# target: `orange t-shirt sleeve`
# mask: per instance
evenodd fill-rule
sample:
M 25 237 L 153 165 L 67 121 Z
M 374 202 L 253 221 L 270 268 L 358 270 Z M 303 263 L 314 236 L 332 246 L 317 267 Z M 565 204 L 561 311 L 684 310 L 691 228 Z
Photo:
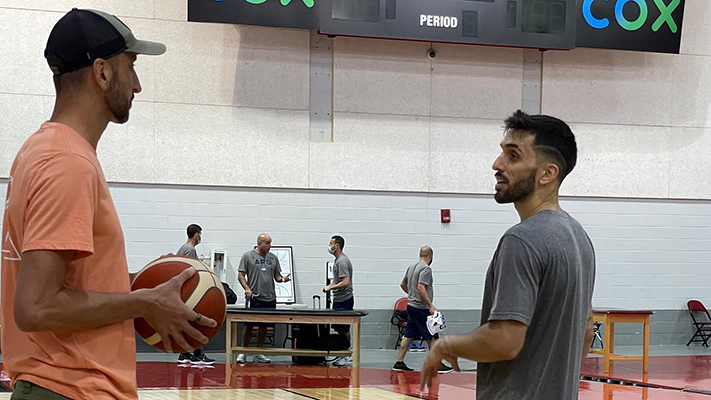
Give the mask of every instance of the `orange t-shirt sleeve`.
M 72 250 L 77 251 L 75 258 L 85 257 L 94 253 L 93 228 L 98 199 L 98 172 L 91 162 L 73 153 L 61 153 L 51 158 L 37 170 L 29 187 L 26 212 L 22 252 L 33 250 Z

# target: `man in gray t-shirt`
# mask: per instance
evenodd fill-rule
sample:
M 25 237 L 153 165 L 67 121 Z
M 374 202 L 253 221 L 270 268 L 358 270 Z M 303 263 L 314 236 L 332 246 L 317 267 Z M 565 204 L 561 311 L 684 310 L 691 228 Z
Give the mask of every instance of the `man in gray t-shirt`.
M 276 308 L 277 298 L 275 288 L 275 282 L 290 282 L 290 275 L 282 276 L 278 258 L 270 252 L 272 240 L 268 234 L 264 233 L 258 236 L 256 248 L 243 254 L 238 267 L 239 275 L 239 281 L 245 292 L 245 296 L 251 308 L 265 308 L 272 309 Z M 259 328 L 257 338 L 258 347 L 264 347 L 268 324 L 258 324 Z M 248 347 L 255 324 L 246 324 L 243 334 L 243 346 Z M 254 363 L 271 363 L 269 359 L 263 355 L 259 354 L 254 356 Z M 236 360 L 237 363 L 245 363 L 246 359 L 244 354 L 239 354 Z
M 333 276 L 332 283 L 322 289 L 324 293 L 332 292 L 333 298 L 332 309 L 349 310 L 353 310 L 354 306 L 353 285 L 352 286 L 353 268 L 349 259 L 343 252 L 345 245 L 345 239 L 337 235 L 330 238 L 328 249 L 329 253 L 333 255 L 335 259 L 333 270 Z M 350 341 L 350 325 L 333 325 L 332 327 L 340 334 L 345 336 Z M 339 366 L 349 366 L 353 364 L 351 356 L 339 358 L 332 365 Z
M 576 164 L 577 149 L 573 133 L 563 121 L 548 116 L 530 115 L 518 111 L 506 121 L 505 137 L 501 143 L 502 152 L 493 165 L 497 182 L 495 200 L 499 203 L 513 203 L 522 221 L 508 230 L 500 240 L 486 276 L 482 308 L 481 326 L 469 335 L 448 336 L 437 342 L 428 356 L 422 371 L 422 386 L 431 386 L 440 360 L 447 359 L 457 368 L 457 356 L 478 361 L 476 394 L 478 400 L 574 400 L 578 398 L 579 377 L 582 359 L 589 351 L 593 334 L 591 306 L 595 272 L 595 255 L 592 243 L 582 226 L 559 206 L 558 196 L 560 185 Z
M 429 246 L 423 246 L 419 251 L 420 260 L 408 268 L 400 286 L 403 291 L 408 294 L 407 319 L 406 329 L 401 342 L 397 361 L 391 369 L 397 371 L 413 371 L 403 362 L 413 339 L 421 339 L 428 342 L 430 349 L 439 338 L 439 334 L 431 335 L 427 327 L 427 318 L 437 310 L 433 303 L 434 298 L 433 279 L 431 265 L 433 261 L 433 249 Z M 452 368 L 443 364 L 438 372 L 443 373 L 451 372 Z
M 354 298 L 352 283 L 353 269 L 351 261 L 346 254 L 342 253 L 335 259 L 333 270 L 333 280 L 334 284 L 331 287 L 333 298 L 333 309 L 342 308 L 347 308 L 345 307 L 339 307 L 340 304 Z M 338 287 L 337 284 L 346 280 L 349 282 L 344 286 Z
M 407 268 L 405 276 L 400 285 L 408 296 L 408 306 L 418 309 L 428 310 L 432 315 L 436 309 L 433 304 L 434 295 L 432 269 L 430 265 L 432 259 L 433 253 L 429 246 L 425 246 L 420 251 L 421 260 Z M 429 252 L 429 263 L 422 260 L 424 252 L 426 258 Z M 419 288 L 424 287 L 424 294 Z
M 477 398 L 484 399 L 528 398 L 535 399 L 577 399 L 580 364 L 584 344 L 582 338 L 586 328 L 595 272 L 595 257 L 592 243 L 581 225 L 565 211 L 543 210 L 509 229 L 500 241 L 486 276 L 482 308 L 481 323 L 506 320 L 518 321 L 528 327 L 523 347 L 516 358 L 490 363 L 479 362 L 477 372 Z M 541 374 L 530 374 L 534 369 Z
M 189 257 L 194 259 L 198 259 L 197 251 L 194 247 L 201 243 L 202 235 L 202 228 L 196 224 L 192 224 L 187 227 L 187 242 L 180 247 L 176 254 Z M 192 353 L 183 353 L 179 355 L 178 363 L 183 364 L 197 364 L 206 365 L 213 364 L 216 360 L 206 357 L 201 348 L 196 350 Z

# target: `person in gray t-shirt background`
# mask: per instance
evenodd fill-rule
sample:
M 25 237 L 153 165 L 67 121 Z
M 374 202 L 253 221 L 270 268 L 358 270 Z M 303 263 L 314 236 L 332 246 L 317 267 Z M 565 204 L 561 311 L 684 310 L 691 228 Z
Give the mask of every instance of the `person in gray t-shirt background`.
M 195 247 L 201 243 L 202 235 L 202 228 L 196 224 L 192 224 L 187 227 L 187 242 L 180 247 L 176 254 L 189 257 L 195 259 L 199 259 Z M 207 365 L 212 364 L 216 361 L 208 357 L 204 354 L 202 349 L 198 349 L 191 353 L 181 353 L 177 362 L 184 365 L 189 364 L 203 364 Z
M 431 387 L 442 359 L 448 360 L 458 370 L 457 356 L 478 361 L 476 396 L 478 400 L 577 400 L 581 364 L 591 345 L 593 330 L 591 303 L 595 277 L 595 255 L 592 243 L 582 226 L 559 206 L 559 186 L 576 165 L 577 149 L 574 136 L 567 124 L 556 118 L 540 115 L 528 115 L 519 110 L 505 121 L 505 136 L 501 143 L 502 152 L 493 164 L 496 179 L 495 200 L 499 203 L 513 203 L 522 221 L 506 232 L 500 240 L 486 276 L 480 327 L 470 334 L 444 337 L 435 344 L 428 355 L 421 376 L 421 386 Z
M 349 258 L 343 252 L 345 245 L 345 240 L 342 236 L 335 235 L 329 240 L 328 250 L 335 258 L 333 269 L 333 279 L 331 284 L 323 288 L 324 293 L 332 292 L 333 300 L 333 309 L 349 310 L 353 310 L 354 306 L 354 301 L 352 280 L 353 274 L 353 268 Z M 333 329 L 340 334 L 345 336 L 350 341 L 350 325 L 333 325 Z M 352 365 L 352 357 L 340 357 L 332 363 L 336 366 L 348 366 Z
M 403 362 L 412 339 L 421 339 L 428 342 L 430 349 L 439 337 L 438 333 L 432 336 L 427 327 L 427 318 L 437 310 L 433 303 L 434 298 L 433 279 L 431 265 L 433 261 L 433 249 L 429 246 L 423 246 L 419 252 L 419 261 L 408 268 L 400 285 L 401 289 L 408 294 L 407 321 L 406 331 L 401 342 L 397 361 L 391 369 L 398 371 L 413 371 Z M 442 364 L 439 370 L 440 373 L 447 373 L 452 371 L 451 367 Z
M 280 264 L 277 256 L 270 252 L 272 239 L 267 233 L 261 233 L 257 239 L 257 247 L 243 254 L 238 267 L 239 275 L 238 279 L 245 292 L 245 296 L 251 308 L 259 308 L 276 309 L 277 299 L 275 287 L 275 282 L 290 282 L 290 275 L 282 276 Z M 259 328 L 257 338 L 257 344 L 261 349 L 264 345 L 268 324 L 257 324 Z M 255 324 L 246 324 L 243 333 L 243 346 L 248 347 Z M 271 363 L 270 359 L 261 354 L 256 354 L 253 359 L 255 363 Z M 246 358 L 244 354 L 239 354 L 236 359 L 237 363 L 246 363 Z

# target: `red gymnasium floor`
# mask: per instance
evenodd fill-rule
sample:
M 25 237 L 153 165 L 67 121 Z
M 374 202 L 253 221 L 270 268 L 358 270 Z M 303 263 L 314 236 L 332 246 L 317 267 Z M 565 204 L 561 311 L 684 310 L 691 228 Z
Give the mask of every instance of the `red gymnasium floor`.
M 419 374 L 415 372 L 405 373 L 379 369 L 358 369 L 312 366 L 270 365 L 253 365 L 227 366 L 220 364 L 208 367 L 180 366 L 172 362 L 139 362 L 138 367 L 138 384 L 143 397 L 157 389 L 167 389 L 171 391 L 207 389 L 232 389 L 236 394 L 245 389 L 278 389 L 283 390 L 342 388 L 357 387 L 378 389 L 383 391 L 427 399 L 474 400 L 476 375 L 472 373 L 454 373 L 441 376 L 431 392 L 422 394 L 419 390 Z M 641 363 L 633 361 L 617 362 L 610 374 L 602 374 L 602 361 L 598 358 L 587 358 L 581 371 L 584 376 L 601 378 L 602 382 L 583 380 L 580 385 L 580 400 L 642 400 L 711 399 L 711 356 L 659 356 L 650 358 L 650 372 L 645 375 L 641 373 Z M 605 383 L 607 378 L 630 381 L 652 385 L 656 387 L 643 387 Z M 311 391 L 311 398 L 318 400 L 330 400 L 333 395 L 332 391 Z M 346 392 L 346 398 L 356 400 L 360 398 L 360 392 Z M 684 391 L 695 390 L 707 391 L 707 394 Z M 318 393 L 325 393 L 322 399 Z
M 440 381 L 433 393 L 419 393 L 419 376 L 417 372 L 407 373 L 376 369 L 362 369 L 355 371 L 345 368 L 274 365 L 270 366 L 250 365 L 226 367 L 220 363 L 212 368 L 180 367 L 173 363 L 139 363 L 139 388 L 215 388 L 254 389 L 285 388 L 325 388 L 374 387 L 417 397 L 459 400 L 470 400 L 474 398 L 475 388 L 475 373 L 454 373 L 441 376 Z M 641 363 L 633 361 L 617 361 L 611 374 L 602 374 L 602 361 L 598 358 L 586 358 L 582 372 L 586 376 L 621 379 L 654 385 L 650 388 L 589 381 L 582 381 L 580 387 L 580 399 L 711 399 L 708 395 L 682 390 L 706 390 L 711 395 L 711 356 L 660 356 L 650 358 L 650 374 L 641 374 Z

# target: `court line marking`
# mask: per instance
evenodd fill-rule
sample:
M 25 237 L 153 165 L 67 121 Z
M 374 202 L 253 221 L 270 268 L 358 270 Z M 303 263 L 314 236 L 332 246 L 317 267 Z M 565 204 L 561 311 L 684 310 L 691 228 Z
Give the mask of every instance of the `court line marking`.
M 321 400 L 320 398 L 314 397 L 301 393 L 294 391 L 281 388 L 279 390 L 293 394 L 313 400 Z

